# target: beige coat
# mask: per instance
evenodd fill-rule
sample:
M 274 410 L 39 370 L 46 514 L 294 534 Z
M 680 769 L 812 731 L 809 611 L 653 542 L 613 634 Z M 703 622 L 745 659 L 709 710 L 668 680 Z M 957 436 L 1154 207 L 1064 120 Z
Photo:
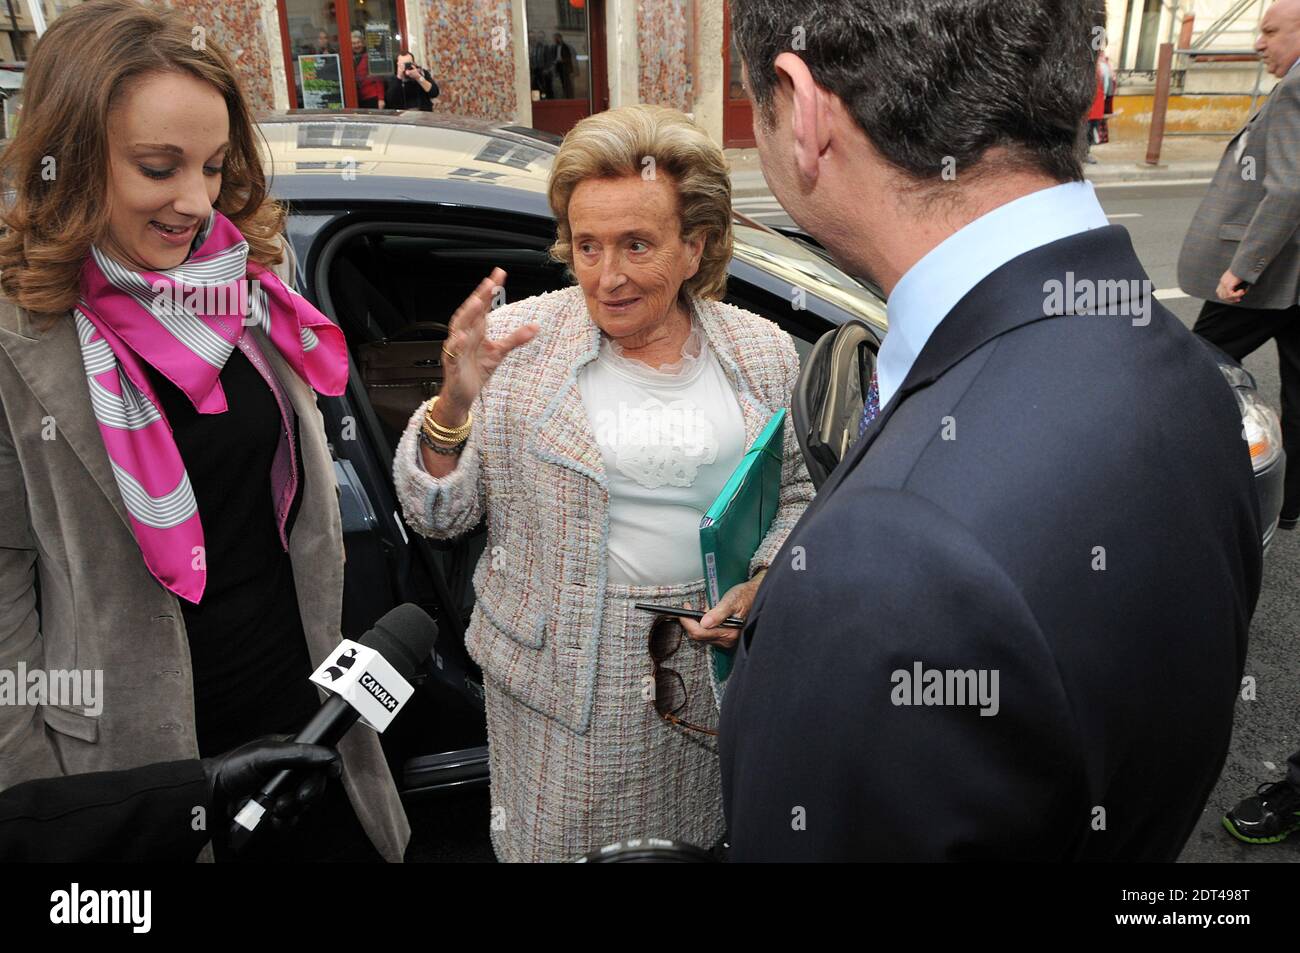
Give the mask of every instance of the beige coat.
M 102 713 L 94 717 L 72 706 L 0 706 L 0 789 L 31 778 L 119 769 L 198 756 L 190 654 L 179 600 L 149 574 L 135 540 L 92 409 L 75 326 L 68 314 L 42 333 L 27 312 L 0 298 L 0 670 L 102 669 L 104 689 Z M 317 665 L 340 640 L 344 555 L 337 489 L 322 419 L 311 388 L 291 370 L 260 329 L 251 330 L 298 413 L 304 478 L 300 508 L 289 539 L 294 578 L 311 660 Z M 360 821 L 382 856 L 400 862 L 410 829 L 376 735 L 358 727 L 339 746 L 345 762 L 344 786 Z M 275 270 L 284 280 L 293 280 L 289 260 Z
M 423 408 L 416 410 L 395 456 L 395 483 L 407 523 L 422 534 L 446 539 L 468 532 L 486 515 L 489 545 L 474 574 L 476 605 L 466 637 L 467 651 L 507 694 L 580 735 L 589 729 L 599 657 L 608 541 L 608 490 L 602 457 L 576 382 L 580 368 L 597 356 L 601 332 L 589 316 L 580 287 L 572 287 L 496 309 L 489 316 L 489 336 L 498 337 L 528 320 L 541 324 L 539 336 L 510 355 L 498 368 L 472 409 L 476 422 L 456 469 L 444 479 L 432 479 L 419 462 L 418 430 Z M 771 321 L 721 302 L 697 300 L 694 305 L 708 342 L 738 394 L 748 448 L 775 411 L 788 405 L 800 368 L 791 337 Z M 774 523 L 751 563 L 751 572 L 769 564 L 814 494 L 791 423 L 787 421 L 779 508 Z

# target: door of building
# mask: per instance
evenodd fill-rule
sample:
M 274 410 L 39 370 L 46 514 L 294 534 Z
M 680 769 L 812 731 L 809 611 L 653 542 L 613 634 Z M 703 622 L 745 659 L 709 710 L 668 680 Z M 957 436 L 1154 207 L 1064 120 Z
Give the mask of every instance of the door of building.
M 288 94 L 291 108 L 378 108 L 388 80 L 396 77 L 396 57 L 408 45 L 404 6 L 399 0 L 277 0 L 286 73 L 290 79 Z
M 604 0 L 526 0 L 526 21 L 528 29 L 530 86 L 532 99 L 532 127 L 562 135 L 586 116 L 609 108 L 609 99 Z
M 749 148 L 755 145 L 752 122 L 752 106 L 745 92 L 742 79 L 741 59 L 732 34 L 730 18 L 730 4 L 724 4 L 724 77 L 723 130 L 724 146 L 730 148 Z

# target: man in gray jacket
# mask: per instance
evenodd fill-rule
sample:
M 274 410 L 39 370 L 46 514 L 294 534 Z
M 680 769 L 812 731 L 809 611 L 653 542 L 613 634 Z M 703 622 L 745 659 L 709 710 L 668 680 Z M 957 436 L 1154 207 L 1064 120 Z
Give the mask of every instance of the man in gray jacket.
M 1190 225 L 1178 262 L 1178 279 L 1182 290 L 1206 300 L 1193 330 L 1240 361 L 1270 339 L 1276 339 L 1280 362 L 1283 441 L 1289 461 L 1279 528 L 1294 529 L 1300 513 L 1300 246 L 1296 233 L 1300 220 L 1300 69 L 1300 0 L 1278 0 L 1265 13 L 1255 47 L 1269 72 L 1281 79 L 1272 94 L 1228 145 L 1210 189 Z

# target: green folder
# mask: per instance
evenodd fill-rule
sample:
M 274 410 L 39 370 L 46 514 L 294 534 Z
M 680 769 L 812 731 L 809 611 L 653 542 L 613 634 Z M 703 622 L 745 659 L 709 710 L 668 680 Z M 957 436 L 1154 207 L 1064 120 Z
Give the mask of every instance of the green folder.
M 780 409 L 768 422 L 700 522 L 700 538 L 708 605 L 713 607 L 729 589 L 749 580 L 749 563 L 769 530 L 777 512 L 781 482 L 785 409 Z M 732 669 L 734 650 L 709 646 L 714 675 L 719 683 L 725 681 Z

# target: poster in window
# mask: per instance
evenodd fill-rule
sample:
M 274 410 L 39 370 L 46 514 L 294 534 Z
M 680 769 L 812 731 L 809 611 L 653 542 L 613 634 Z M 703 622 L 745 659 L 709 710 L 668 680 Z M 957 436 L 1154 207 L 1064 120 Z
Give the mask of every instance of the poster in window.
M 343 109 L 344 103 L 338 54 L 321 54 L 319 55 L 300 55 L 298 58 L 303 96 L 302 109 Z
M 393 51 L 393 37 L 390 25 L 386 23 L 366 23 L 365 28 L 365 42 L 370 76 L 382 76 L 395 73 L 396 67 Z

